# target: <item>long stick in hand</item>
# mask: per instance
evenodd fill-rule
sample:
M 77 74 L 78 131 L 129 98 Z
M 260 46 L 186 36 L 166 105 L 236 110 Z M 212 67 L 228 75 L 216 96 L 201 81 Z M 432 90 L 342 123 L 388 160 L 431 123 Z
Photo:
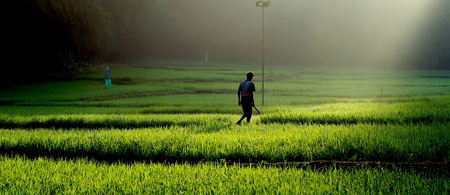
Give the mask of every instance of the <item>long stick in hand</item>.
M 256 109 L 255 110 L 259 113 L 257 114 L 260 114 L 260 111 L 256 108 L 258 107 L 254 106 L 252 107 Z

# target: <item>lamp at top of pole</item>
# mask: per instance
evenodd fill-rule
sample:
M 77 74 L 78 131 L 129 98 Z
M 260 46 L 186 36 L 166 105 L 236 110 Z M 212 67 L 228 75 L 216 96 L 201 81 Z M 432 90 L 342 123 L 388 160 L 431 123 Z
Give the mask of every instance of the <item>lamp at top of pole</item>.
M 256 4 L 257 7 L 263 7 L 261 8 L 269 7 L 270 3 L 270 1 L 265 1 L 267 2 L 263 1 L 257 1 Z

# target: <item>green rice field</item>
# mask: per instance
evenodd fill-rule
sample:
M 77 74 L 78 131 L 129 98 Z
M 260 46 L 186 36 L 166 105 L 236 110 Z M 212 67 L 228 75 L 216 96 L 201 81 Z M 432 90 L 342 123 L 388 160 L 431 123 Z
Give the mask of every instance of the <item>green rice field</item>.
M 288 168 L 284 169 L 261 167 L 243 167 L 238 165 L 228 166 L 216 163 L 204 163 L 195 165 L 183 164 L 168 165 L 157 163 L 108 164 L 92 162 L 84 159 L 74 160 L 61 160 L 55 161 L 41 158 L 30 160 L 19 157 L 10 158 L 0 157 L 0 171 L 2 175 L 0 179 L 0 192 L 4 193 L 31 194 L 54 194 L 59 193 L 108 194 L 112 193 L 129 194 L 177 194 L 181 193 L 222 194 L 354 194 L 398 193 L 441 194 L 450 191 L 450 183 L 447 176 L 395 169 L 391 170 L 380 167 L 372 169 L 362 167 L 347 169 L 332 167 L 320 170 Z
M 98 67 L 64 80 L 12 86 L 0 90 L 0 194 L 7 194 L 192 194 L 450 194 L 450 72 L 354 69 L 348 70 L 275 66 L 266 74 L 265 105 L 261 105 L 261 83 L 260 66 L 250 64 L 175 62 L 141 62 L 131 65 L 112 64 L 112 89 L 104 89 L 103 72 Z M 242 112 L 237 103 L 237 90 L 239 82 L 244 80 L 246 71 L 254 71 L 256 88 L 255 103 L 262 114 L 254 114 L 250 124 L 235 125 Z M 322 166 L 308 165 L 309 162 L 328 162 Z M 278 163 L 288 164 L 285 166 L 267 166 Z M 343 166 L 343 162 L 356 163 L 350 166 Z M 304 166 L 288 165 L 303 162 Z M 412 166 L 400 166 L 405 163 Z

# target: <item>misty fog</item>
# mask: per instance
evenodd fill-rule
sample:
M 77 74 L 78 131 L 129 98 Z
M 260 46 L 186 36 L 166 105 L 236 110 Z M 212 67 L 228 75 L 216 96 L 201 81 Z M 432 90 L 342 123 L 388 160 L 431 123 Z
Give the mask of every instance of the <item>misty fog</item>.
M 6 78 L 24 74 L 22 70 L 27 68 L 28 76 L 41 75 L 46 77 L 55 73 L 80 71 L 83 66 L 104 63 L 134 63 L 149 59 L 201 61 L 205 52 L 208 52 L 210 62 L 223 62 L 260 64 L 261 60 L 262 24 L 262 9 L 256 6 L 256 0 L 78 0 L 18 0 L 6 2 L 8 17 L 3 17 L 4 30 L 5 36 L 1 36 L 4 50 L 4 67 L 9 70 L 0 72 L 0 80 L 11 80 Z M 450 0 L 273 0 L 268 8 L 265 8 L 265 63 L 275 66 L 279 65 L 353 67 L 444 69 L 450 69 Z
M 274 64 L 288 64 L 318 66 L 402 66 L 411 61 L 417 44 L 426 31 L 427 24 L 432 15 L 440 15 L 434 11 L 443 2 L 426 0 L 338 0 L 273 0 L 269 8 L 265 8 L 265 20 L 266 62 Z M 258 62 L 261 55 L 261 28 L 262 10 L 256 6 L 254 1 L 230 0 L 168 0 L 166 6 L 169 17 L 163 33 L 159 36 L 153 37 L 158 46 L 154 50 L 161 50 L 153 54 L 171 57 L 201 58 L 203 52 L 208 51 L 211 60 L 221 60 Z

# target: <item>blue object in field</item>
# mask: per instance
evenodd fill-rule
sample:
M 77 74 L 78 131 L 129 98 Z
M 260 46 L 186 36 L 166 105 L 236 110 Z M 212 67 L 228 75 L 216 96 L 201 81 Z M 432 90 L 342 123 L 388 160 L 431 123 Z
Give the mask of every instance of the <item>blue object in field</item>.
M 208 63 L 208 52 L 206 52 L 205 55 L 205 62 Z
M 111 76 L 112 72 L 110 68 L 108 67 L 106 67 L 105 70 L 104 75 L 105 73 L 105 87 L 107 88 L 111 88 Z
M 106 79 L 111 79 L 111 76 L 112 72 L 110 68 L 108 67 L 107 66 L 104 72 L 105 78 Z
M 111 88 L 111 79 L 105 79 L 105 88 Z

